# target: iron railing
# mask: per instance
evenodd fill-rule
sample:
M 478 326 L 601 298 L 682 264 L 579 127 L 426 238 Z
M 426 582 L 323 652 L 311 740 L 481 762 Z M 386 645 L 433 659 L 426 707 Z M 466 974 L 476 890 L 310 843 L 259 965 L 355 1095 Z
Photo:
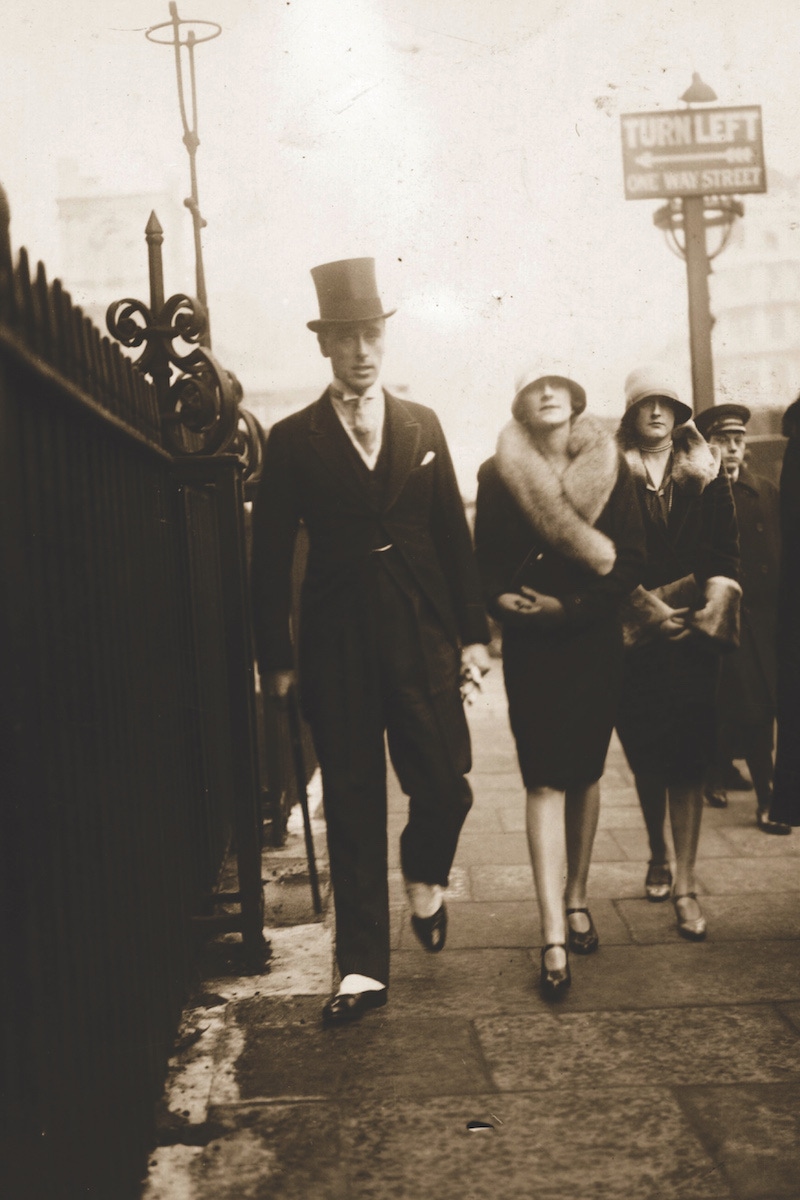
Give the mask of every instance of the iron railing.
M 0 192 L 0 865 L 4 939 L 0 992 L 0 1194 L 16 1200 L 135 1196 L 152 1142 L 154 1113 L 184 1001 L 193 980 L 195 944 L 214 911 L 214 886 L 232 836 L 239 854 L 239 911 L 223 920 L 242 931 L 251 957 L 263 959 L 258 800 L 251 658 L 244 570 L 241 465 L 236 455 L 176 457 L 166 449 L 156 389 L 81 312 L 57 281 L 50 284 L 40 263 L 32 278 L 25 250 L 12 262 L 7 202 Z

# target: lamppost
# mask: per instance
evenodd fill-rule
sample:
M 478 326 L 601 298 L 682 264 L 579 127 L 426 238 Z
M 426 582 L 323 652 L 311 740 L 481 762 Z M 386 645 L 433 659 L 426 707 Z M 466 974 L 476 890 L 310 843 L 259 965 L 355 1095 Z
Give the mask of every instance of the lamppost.
M 183 135 L 190 163 L 190 195 L 184 202 L 191 215 L 194 235 L 196 290 L 194 298 L 179 292 L 165 300 L 162 254 L 163 230 L 154 211 L 146 225 L 150 287 L 150 304 L 129 298 L 114 302 L 107 310 L 106 321 L 110 334 L 131 350 L 142 348 L 136 366 L 153 380 L 157 392 L 165 441 L 173 453 L 190 455 L 236 453 L 244 466 L 245 487 L 252 491 L 261 469 L 263 445 L 258 423 L 250 413 L 240 407 L 242 388 L 234 374 L 221 366 L 212 353 L 201 231 L 207 224 L 200 212 L 196 160 L 198 146 L 197 95 L 194 46 L 218 37 L 222 30 L 217 22 L 179 18 L 176 2 L 169 2 L 170 21 L 146 29 L 146 37 L 154 43 L 173 46 Z M 189 104 L 185 95 L 183 53 L 188 59 Z M 171 30 L 169 39 L 159 31 Z
M 653 223 L 665 233 L 669 247 L 686 261 L 692 384 L 695 411 L 699 412 L 714 405 L 714 378 L 711 336 L 714 320 L 711 314 L 708 281 L 710 263 L 727 245 L 736 217 L 744 214 L 743 204 L 731 195 L 695 195 L 676 196 L 655 212 Z M 693 105 L 712 103 L 718 99 L 712 88 L 703 82 L 698 73 L 694 73 L 691 85 L 680 98 L 690 110 Z M 706 229 L 718 227 L 722 235 L 718 246 L 709 254 L 706 241 Z
M 200 213 L 197 178 L 196 155 L 199 144 L 197 114 L 197 96 L 194 51 L 196 44 L 215 39 L 222 31 L 220 25 L 215 22 L 191 19 L 184 20 L 179 17 L 176 2 L 169 2 L 169 9 L 171 20 L 148 28 L 144 36 L 156 44 L 173 46 L 174 52 L 179 104 L 183 131 L 183 141 L 189 157 L 191 195 L 184 202 L 192 217 L 194 235 L 196 278 L 196 296 L 206 311 L 206 330 L 201 340 L 202 344 L 210 347 L 211 343 L 207 296 L 202 251 L 201 231 L 207 224 Z M 191 123 L 188 118 L 183 76 L 182 53 L 185 48 L 189 70 L 191 110 Z M 171 39 L 159 35 L 161 30 L 171 29 L 172 35 Z M 185 40 L 181 40 L 181 26 L 188 26 Z M 210 32 L 195 32 L 195 27 L 201 30 Z

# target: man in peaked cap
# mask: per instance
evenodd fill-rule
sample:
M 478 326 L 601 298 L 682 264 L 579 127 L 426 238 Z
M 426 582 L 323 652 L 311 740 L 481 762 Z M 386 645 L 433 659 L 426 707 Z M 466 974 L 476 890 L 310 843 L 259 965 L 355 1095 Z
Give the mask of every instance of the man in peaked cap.
M 426 950 L 437 953 L 444 946 L 447 919 L 443 898 L 461 827 L 471 805 L 469 736 L 459 685 L 467 674 L 474 680 L 488 668 L 488 631 L 464 508 L 441 426 L 433 410 L 393 396 L 380 382 L 387 317 L 375 283 L 374 259 L 358 258 L 324 264 L 312 270 L 321 315 L 308 323 L 332 369 L 333 379 L 317 402 L 275 424 L 269 435 L 253 521 L 254 624 L 260 673 L 273 697 L 285 697 L 294 685 L 296 651 L 300 694 L 321 768 L 336 923 L 336 950 L 341 986 L 322 1011 L 326 1025 L 347 1024 L 386 1002 L 389 970 L 385 733 L 393 766 L 409 802 L 408 820 L 400 839 L 400 856 L 416 935 Z M 302 521 L 310 542 L 296 648 L 290 627 L 291 567 L 296 534 Z
M 772 483 L 750 472 L 744 464 L 746 449 L 746 428 L 752 414 L 745 405 L 726 403 L 705 410 L 696 417 L 696 425 L 711 445 L 718 445 L 734 497 L 740 541 L 742 600 L 740 648 L 722 659 L 718 705 L 718 755 L 707 780 L 706 797 L 711 805 L 722 808 L 728 804 L 723 780 L 733 757 L 744 757 L 751 775 L 757 798 L 756 821 L 764 833 L 783 835 L 791 833 L 791 826 L 770 819 L 773 778 L 773 748 L 776 701 L 776 635 L 780 548 L 778 490 Z

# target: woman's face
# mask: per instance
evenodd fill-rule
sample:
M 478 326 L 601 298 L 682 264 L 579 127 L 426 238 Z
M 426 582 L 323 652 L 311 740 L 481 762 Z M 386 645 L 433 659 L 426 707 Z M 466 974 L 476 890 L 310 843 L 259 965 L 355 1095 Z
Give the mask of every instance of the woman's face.
M 660 397 L 650 397 L 640 403 L 637 410 L 635 420 L 635 427 L 638 439 L 645 444 L 657 444 L 664 441 L 671 436 L 675 423 L 675 415 L 673 405 L 668 399 Z
M 524 393 L 523 400 L 526 423 L 533 429 L 551 429 L 569 422 L 572 416 L 572 398 L 569 388 L 562 383 L 545 378 L 530 386 Z

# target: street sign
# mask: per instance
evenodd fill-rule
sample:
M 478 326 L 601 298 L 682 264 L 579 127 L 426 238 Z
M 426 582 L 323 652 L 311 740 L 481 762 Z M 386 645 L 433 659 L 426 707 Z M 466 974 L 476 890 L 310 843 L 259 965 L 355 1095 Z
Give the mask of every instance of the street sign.
M 622 114 L 621 121 L 624 178 L 626 199 L 648 199 L 711 194 L 755 193 L 767 191 L 763 151 L 761 110 L 759 106 L 739 106 L 728 108 L 691 108 L 675 111 Z

